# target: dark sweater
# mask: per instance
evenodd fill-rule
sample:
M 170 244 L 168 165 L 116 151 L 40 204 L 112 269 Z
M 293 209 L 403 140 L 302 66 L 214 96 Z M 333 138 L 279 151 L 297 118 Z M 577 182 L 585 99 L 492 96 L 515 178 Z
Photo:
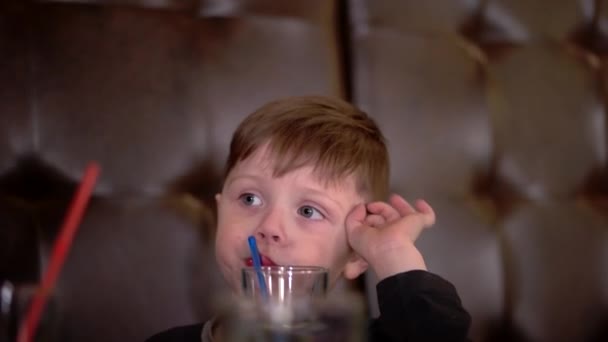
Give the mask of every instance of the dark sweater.
M 378 300 L 381 316 L 371 321 L 368 331 L 370 341 L 438 341 L 455 342 L 468 341 L 467 336 L 471 321 L 470 316 L 463 307 L 454 286 L 437 275 L 424 271 L 408 271 L 382 280 L 377 286 Z M 193 325 L 178 327 L 159 333 L 149 338 L 146 342 L 200 342 L 203 323 Z

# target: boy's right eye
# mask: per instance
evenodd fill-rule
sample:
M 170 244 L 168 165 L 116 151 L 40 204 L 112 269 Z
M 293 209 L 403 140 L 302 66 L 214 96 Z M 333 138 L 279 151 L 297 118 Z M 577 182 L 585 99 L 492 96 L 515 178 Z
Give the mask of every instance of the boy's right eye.
M 249 206 L 257 206 L 261 205 L 261 199 L 257 196 L 253 194 L 249 193 L 245 193 L 240 196 L 239 199 L 244 205 Z

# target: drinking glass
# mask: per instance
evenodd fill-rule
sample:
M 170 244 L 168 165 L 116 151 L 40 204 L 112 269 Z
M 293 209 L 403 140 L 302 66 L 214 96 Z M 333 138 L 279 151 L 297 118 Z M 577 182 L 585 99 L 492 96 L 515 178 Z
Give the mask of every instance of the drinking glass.
M 362 298 L 352 293 L 342 292 L 333 293 L 328 297 L 328 270 L 320 267 L 304 266 L 265 266 L 259 272 L 252 267 L 242 269 L 242 294 L 232 304 L 224 323 L 223 336 L 229 342 L 271 341 L 290 342 L 311 341 L 315 342 L 336 341 L 344 341 L 348 342 L 364 340 L 365 327 Z M 263 278 L 264 284 L 260 283 Z
M 285 305 L 295 301 L 309 301 L 314 298 L 319 298 L 326 295 L 328 283 L 328 272 L 326 268 L 311 266 L 262 266 L 259 272 L 253 267 L 247 267 L 242 270 L 242 290 L 245 297 L 257 300 L 268 300 L 275 303 L 279 303 Z M 260 281 L 260 277 L 264 280 L 266 294 L 262 289 Z
M 18 330 L 25 317 L 32 299 L 38 289 L 38 284 L 30 283 L 19 283 L 15 284 L 9 281 L 0 282 L 0 342 L 16 342 Z M 60 323 L 57 307 L 54 296 L 51 295 L 48 299 L 47 303 L 38 323 L 36 333 L 32 340 L 38 342 L 49 342 L 60 341 L 59 334 L 59 329 Z

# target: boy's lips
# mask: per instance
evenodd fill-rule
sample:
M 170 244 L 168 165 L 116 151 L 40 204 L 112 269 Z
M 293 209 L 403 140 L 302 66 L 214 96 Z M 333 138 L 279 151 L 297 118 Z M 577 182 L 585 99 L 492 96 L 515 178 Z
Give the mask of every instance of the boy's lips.
M 260 255 L 261 261 L 261 265 L 264 266 L 275 266 L 277 265 L 274 261 L 267 257 L 263 255 Z M 253 261 L 254 260 L 250 257 L 245 260 L 245 262 L 246 266 L 250 267 L 254 266 Z

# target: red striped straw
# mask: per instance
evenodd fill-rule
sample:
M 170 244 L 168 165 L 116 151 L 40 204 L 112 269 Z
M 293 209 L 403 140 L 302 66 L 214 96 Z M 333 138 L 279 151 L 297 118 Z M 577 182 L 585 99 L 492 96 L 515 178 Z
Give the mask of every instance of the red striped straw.
M 17 342 L 31 342 L 35 336 L 36 330 L 40 320 L 41 315 L 45 307 L 48 297 L 52 292 L 61 269 L 72 244 L 73 239 L 81 221 L 90 198 L 100 171 L 98 164 L 94 162 L 90 162 L 85 169 L 84 175 L 75 193 L 69 208 L 64 219 L 61 229 L 54 243 L 48 267 L 43 277 L 42 282 L 33 297 L 28 309 L 25 319 L 21 323 L 17 337 Z

